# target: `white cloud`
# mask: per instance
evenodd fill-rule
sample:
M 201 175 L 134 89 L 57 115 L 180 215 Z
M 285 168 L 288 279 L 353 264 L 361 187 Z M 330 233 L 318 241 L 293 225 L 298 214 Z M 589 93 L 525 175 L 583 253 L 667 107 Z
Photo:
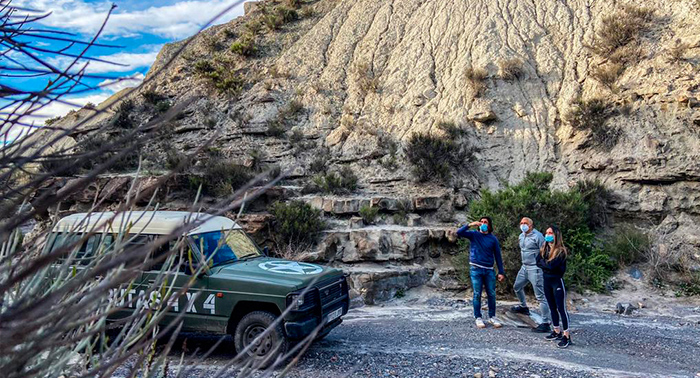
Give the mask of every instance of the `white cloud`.
M 150 67 L 157 57 L 158 51 L 153 51 L 144 53 L 131 53 L 125 52 L 108 55 L 97 56 L 93 57 L 106 62 L 96 61 L 91 61 L 81 60 L 79 65 L 73 67 L 70 71 L 75 72 L 83 68 L 87 62 L 86 73 L 94 74 L 116 72 L 126 72 L 133 71 L 139 68 L 146 67 Z M 72 58 L 60 56 L 47 59 L 49 63 L 61 69 L 64 69 L 73 62 Z
M 110 92 L 104 91 L 99 93 L 78 97 L 63 98 L 64 101 L 72 103 L 73 105 L 57 102 L 53 102 L 28 116 L 22 118 L 20 122 L 24 124 L 32 124 L 35 126 L 43 126 L 46 120 L 54 117 L 66 115 L 70 110 L 75 110 L 79 109 L 85 105 L 91 103 L 96 105 L 104 101 L 113 94 Z M 2 124 L 2 119 L 0 121 L 0 144 L 8 143 L 25 136 L 35 130 L 35 128 L 19 125 L 11 126 Z M 6 110 L 12 112 L 10 108 Z
M 123 72 L 128 72 L 143 67 L 150 67 L 157 57 L 158 51 L 154 51 L 146 53 L 120 53 L 95 57 L 108 62 L 118 63 L 119 65 L 96 61 L 90 61 L 86 69 L 87 73 Z
M 104 89 L 114 93 L 118 92 L 124 89 L 138 86 L 145 79 L 145 75 L 138 73 L 130 77 L 120 79 L 112 80 L 106 80 L 100 83 L 99 86 Z
M 196 0 L 194 1 L 182 1 L 174 4 L 161 6 L 153 6 L 143 10 L 133 11 L 123 11 L 117 8 L 112 15 L 103 33 L 104 37 L 116 35 L 123 36 L 146 32 L 173 39 L 188 37 L 196 32 L 212 18 L 236 2 L 238 0 Z M 112 3 L 107 1 L 91 2 L 80 0 L 16 0 L 13 5 L 28 7 L 52 12 L 51 16 L 41 21 L 46 25 L 62 29 L 92 34 L 98 31 Z M 241 3 L 229 11 L 215 22 L 215 24 L 225 23 L 243 14 L 243 4 Z

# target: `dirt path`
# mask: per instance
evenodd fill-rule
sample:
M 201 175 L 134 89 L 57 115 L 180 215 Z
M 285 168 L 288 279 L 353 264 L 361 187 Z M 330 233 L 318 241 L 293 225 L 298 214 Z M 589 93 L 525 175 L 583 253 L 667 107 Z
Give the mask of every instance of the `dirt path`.
M 494 374 L 498 377 L 589 377 L 593 376 L 646 377 L 700 377 L 700 324 L 696 321 L 685 321 L 667 316 L 645 317 L 621 317 L 617 315 L 598 312 L 584 312 L 571 315 L 573 344 L 569 349 L 561 350 L 528 329 L 516 327 L 514 321 L 500 329 L 477 330 L 472 323 L 471 307 L 462 301 L 444 301 L 434 305 L 429 302 L 421 304 L 394 303 L 381 307 L 366 307 L 352 310 L 345 318 L 345 322 L 322 341 L 314 343 L 291 373 L 291 377 L 331 377 L 348 375 L 362 377 L 473 377 L 480 372 L 486 378 Z M 203 364 L 196 365 L 193 373 L 202 376 L 210 376 L 233 356 L 232 343 L 227 339 Z M 190 336 L 187 346 L 205 348 L 212 345 L 211 338 Z

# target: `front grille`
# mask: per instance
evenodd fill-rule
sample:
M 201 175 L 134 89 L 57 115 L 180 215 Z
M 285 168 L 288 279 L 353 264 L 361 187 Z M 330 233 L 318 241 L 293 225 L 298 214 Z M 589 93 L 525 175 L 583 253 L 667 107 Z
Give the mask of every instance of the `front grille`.
M 347 285 L 345 277 L 341 276 L 342 277 L 335 278 L 322 282 L 317 285 L 319 292 L 320 299 L 322 306 L 332 302 L 339 298 L 343 296 L 347 293 Z

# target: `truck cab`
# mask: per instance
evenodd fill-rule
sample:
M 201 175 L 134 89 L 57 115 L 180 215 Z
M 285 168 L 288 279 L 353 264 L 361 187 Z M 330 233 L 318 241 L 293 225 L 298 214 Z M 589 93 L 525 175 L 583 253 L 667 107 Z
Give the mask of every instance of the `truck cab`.
M 180 235 L 187 250 L 176 263 L 177 269 L 162 270 L 162 259 L 139 272 L 139 278 L 130 284 L 112 289 L 112 295 L 122 307 L 113 317 L 117 319 L 129 315 L 139 304 L 136 298 L 142 298 L 154 283 L 165 281 L 172 286 L 171 292 L 176 292 L 186 286 L 185 294 L 173 299 L 158 298 L 157 303 L 167 303 L 169 307 L 162 323 L 166 324 L 180 316 L 183 331 L 232 335 L 237 353 L 245 350 L 248 357 L 259 360 L 261 366 L 274 362 L 276 355 L 284 355 L 290 343 L 313 335 L 319 340 L 340 324 L 349 307 L 348 284 L 341 270 L 318 265 L 268 257 L 234 221 L 225 217 L 197 213 L 168 211 L 149 212 L 73 214 L 60 220 L 49 235 L 46 247 L 49 252 L 76 240 L 86 239 L 76 250 L 75 266 L 87 261 L 101 248 L 109 248 L 119 236 L 126 241 L 117 249 L 122 251 L 134 245 L 144 245 L 157 238 L 169 235 L 189 222 L 197 222 L 197 226 Z M 151 251 L 153 258 L 157 259 L 159 254 L 172 254 L 173 242 Z M 271 330 L 262 338 L 257 337 L 272 325 Z M 194 269 L 205 264 L 205 269 Z

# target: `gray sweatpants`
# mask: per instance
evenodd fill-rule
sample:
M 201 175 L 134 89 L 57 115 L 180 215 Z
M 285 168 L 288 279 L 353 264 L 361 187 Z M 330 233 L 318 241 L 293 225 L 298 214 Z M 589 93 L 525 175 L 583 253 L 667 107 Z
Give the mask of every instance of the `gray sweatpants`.
M 536 266 L 529 266 L 523 265 L 517 275 L 514 285 L 515 292 L 523 307 L 527 307 L 524 288 L 528 282 L 532 284 L 537 301 L 539 302 L 540 312 L 545 323 L 551 323 L 551 319 L 550 310 L 545 297 L 544 292 L 543 273 L 541 269 Z

